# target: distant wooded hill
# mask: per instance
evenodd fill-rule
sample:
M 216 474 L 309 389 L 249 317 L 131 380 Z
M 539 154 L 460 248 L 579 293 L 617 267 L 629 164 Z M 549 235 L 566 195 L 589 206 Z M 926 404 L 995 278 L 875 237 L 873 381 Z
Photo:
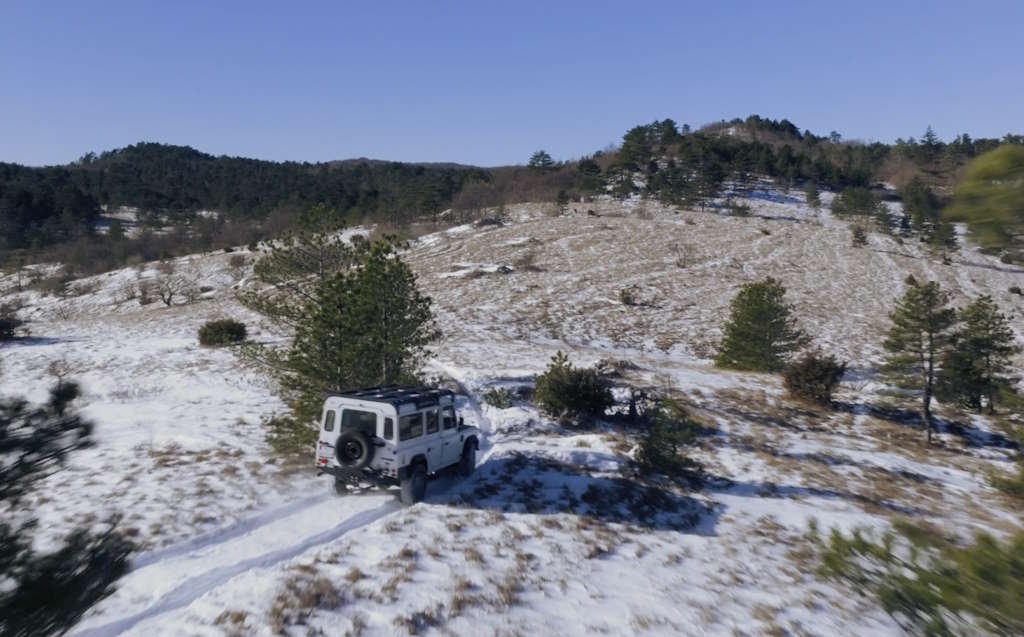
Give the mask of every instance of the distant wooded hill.
M 97 155 L 90 153 L 71 165 L 39 168 L 0 163 L 0 250 L 36 250 L 49 245 L 92 240 L 102 206 L 138 208 L 142 225 L 177 225 L 180 235 L 203 239 L 187 247 L 203 249 L 229 241 L 253 240 L 283 226 L 294 213 L 320 202 L 338 211 L 339 217 L 351 222 L 376 221 L 399 225 L 447 209 L 472 210 L 522 201 L 563 201 L 609 191 L 622 197 L 637 191 L 673 202 L 690 204 L 715 196 L 720 185 L 730 179 L 741 184 L 758 175 L 769 176 L 788 184 L 810 181 L 832 188 L 867 185 L 871 180 L 886 179 L 901 185 L 918 176 L 940 190 L 952 183 L 961 167 L 972 157 L 1005 142 L 1023 142 L 1022 136 L 976 140 L 961 134 L 951 143 L 942 143 L 929 129 L 921 139 L 898 140 L 896 144 L 845 142 L 837 133 L 819 137 L 788 122 L 755 117 L 719 122 L 694 131 L 667 119 L 628 130 L 620 147 L 568 162 L 554 162 L 546 153 L 530 165 L 487 169 L 453 164 L 415 164 L 368 160 L 348 160 L 324 163 L 276 162 L 206 154 L 187 146 L 141 143 Z M 205 209 L 221 213 L 214 227 L 194 214 Z

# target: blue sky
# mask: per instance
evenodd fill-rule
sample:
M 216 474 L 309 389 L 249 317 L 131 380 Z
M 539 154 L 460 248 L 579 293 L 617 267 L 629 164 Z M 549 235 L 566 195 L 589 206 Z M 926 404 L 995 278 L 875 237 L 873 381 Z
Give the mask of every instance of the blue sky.
M 929 123 L 946 140 L 962 131 L 981 137 L 1024 131 L 1024 2 L 857 2 L 742 2 L 443 2 L 209 2 L 178 1 L 28 2 L 0 0 L 0 160 L 35 165 L 70 162 L 88 151 L 102 151 L 144 140 L 189 145 L 214 154 L 313 161 L 364 156 L 409 161 L 452 161 L 489 165 L 525 162 L 531 151 L 544 147 L 558 159 L 577 157 L 618 141 L 629 126 L 667 117 L 693 125 L 752 114 L 787 119 L 821 134 L 836 129 L 846 137 L 887 141 L 920 134 Z

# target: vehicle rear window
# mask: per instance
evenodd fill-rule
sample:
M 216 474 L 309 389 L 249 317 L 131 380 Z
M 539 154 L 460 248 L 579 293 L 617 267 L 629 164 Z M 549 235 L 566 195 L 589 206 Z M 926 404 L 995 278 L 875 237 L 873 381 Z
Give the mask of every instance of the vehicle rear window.
M 377 413 L 350 409 L 346 409 L 342 411 L 341 431 L 360 431 L 369 436 L 376 436 Z
M 415 438 L 421 436 L 423 432 L 423 422 L 421 412 L 399 417 L 399 439 L 403 441 Z
M 325 415 L 323 427 L 325 431 L 332 432 L 334 428 L 335 416 L 335 410 L 328 410 Z
M 438 414 L 436 410 L 433 410 L 425 412 L 426 424 L 426 433 L 428 434 L 437 433 L 438 429 Z
M 455 415 L 453 407 L 445 407 L 442 412 L 442 418 L 443 428 L 447 430 L 455 427 L 456 423 Z
M 383 438 L 387 440 L 392 440 L 394 436 L 394 422 L 392 418 L 384 418 L 384 427 Z

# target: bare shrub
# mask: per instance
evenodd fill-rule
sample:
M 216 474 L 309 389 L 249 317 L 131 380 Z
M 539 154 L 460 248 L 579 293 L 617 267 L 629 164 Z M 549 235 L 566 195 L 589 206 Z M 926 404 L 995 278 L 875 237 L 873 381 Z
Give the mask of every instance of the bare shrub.
M 120 285 L 115 293 L 115 303 L 119 304 L 129 302 L 135 300 L 138 296 L 138 289 L 134 283 L 129 282 L 125 282 Z
M 537 253 L 531 250 L 520 255 L 514 260 L 512 265 L 517 269 L 521 271 L 542 272 L 545 270 L 536 264 Z
M 72 314 L 71 308 L 69 304 L 65 303 L 58 303 L 54 308 L 54 315 L 56 319 L 63 321 L 69 320 L 71 318 Z
M 53 276 L 36 279 L 30 283 L 30 287 L 38 290 L 45 296 L 56 296 L 62 299 L 67 298 L 71 292 L 70 284 L 75 279 L 67 270 L 62 270 Z
M 866 225 L 862 223 L 854 223 L 851 227 L 851 245 L 854 247 L 865 247 L 868 243 L 868 234 Z
M 65 358 L 60 358 L 50 362 L 47 367 L 47 371 L 57 382 L 58 387 L 64 385 L 67 380 L 74 376 L 81 374 L 85 369 L 85 365 L 80 362 Z
M 140 280 L 137 285 L 137 297 L 140 305 L 144 306 L 150 304 L 155 301 L 156 287 L 154 282 L 150 280 Z

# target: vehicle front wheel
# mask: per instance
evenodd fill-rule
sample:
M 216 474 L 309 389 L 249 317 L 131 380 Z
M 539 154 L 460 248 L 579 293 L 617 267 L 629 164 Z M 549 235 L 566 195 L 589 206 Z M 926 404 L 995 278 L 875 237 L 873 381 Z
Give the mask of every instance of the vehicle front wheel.
M 470 476 L 474 471 L 476 464 L 476 453 L 477 449 L 475 444 L 467 444 L 463 451 L 458 467 L 459 473 L 464 477 Z
M 400 485 L 402 503 L 408 505 L 414 504 L 423 500 L 425 496 L 427 485 L 427 473 L 426 468 L 422 463 L 418 463 L 411 468 L 406 477 L 401 480 Z

